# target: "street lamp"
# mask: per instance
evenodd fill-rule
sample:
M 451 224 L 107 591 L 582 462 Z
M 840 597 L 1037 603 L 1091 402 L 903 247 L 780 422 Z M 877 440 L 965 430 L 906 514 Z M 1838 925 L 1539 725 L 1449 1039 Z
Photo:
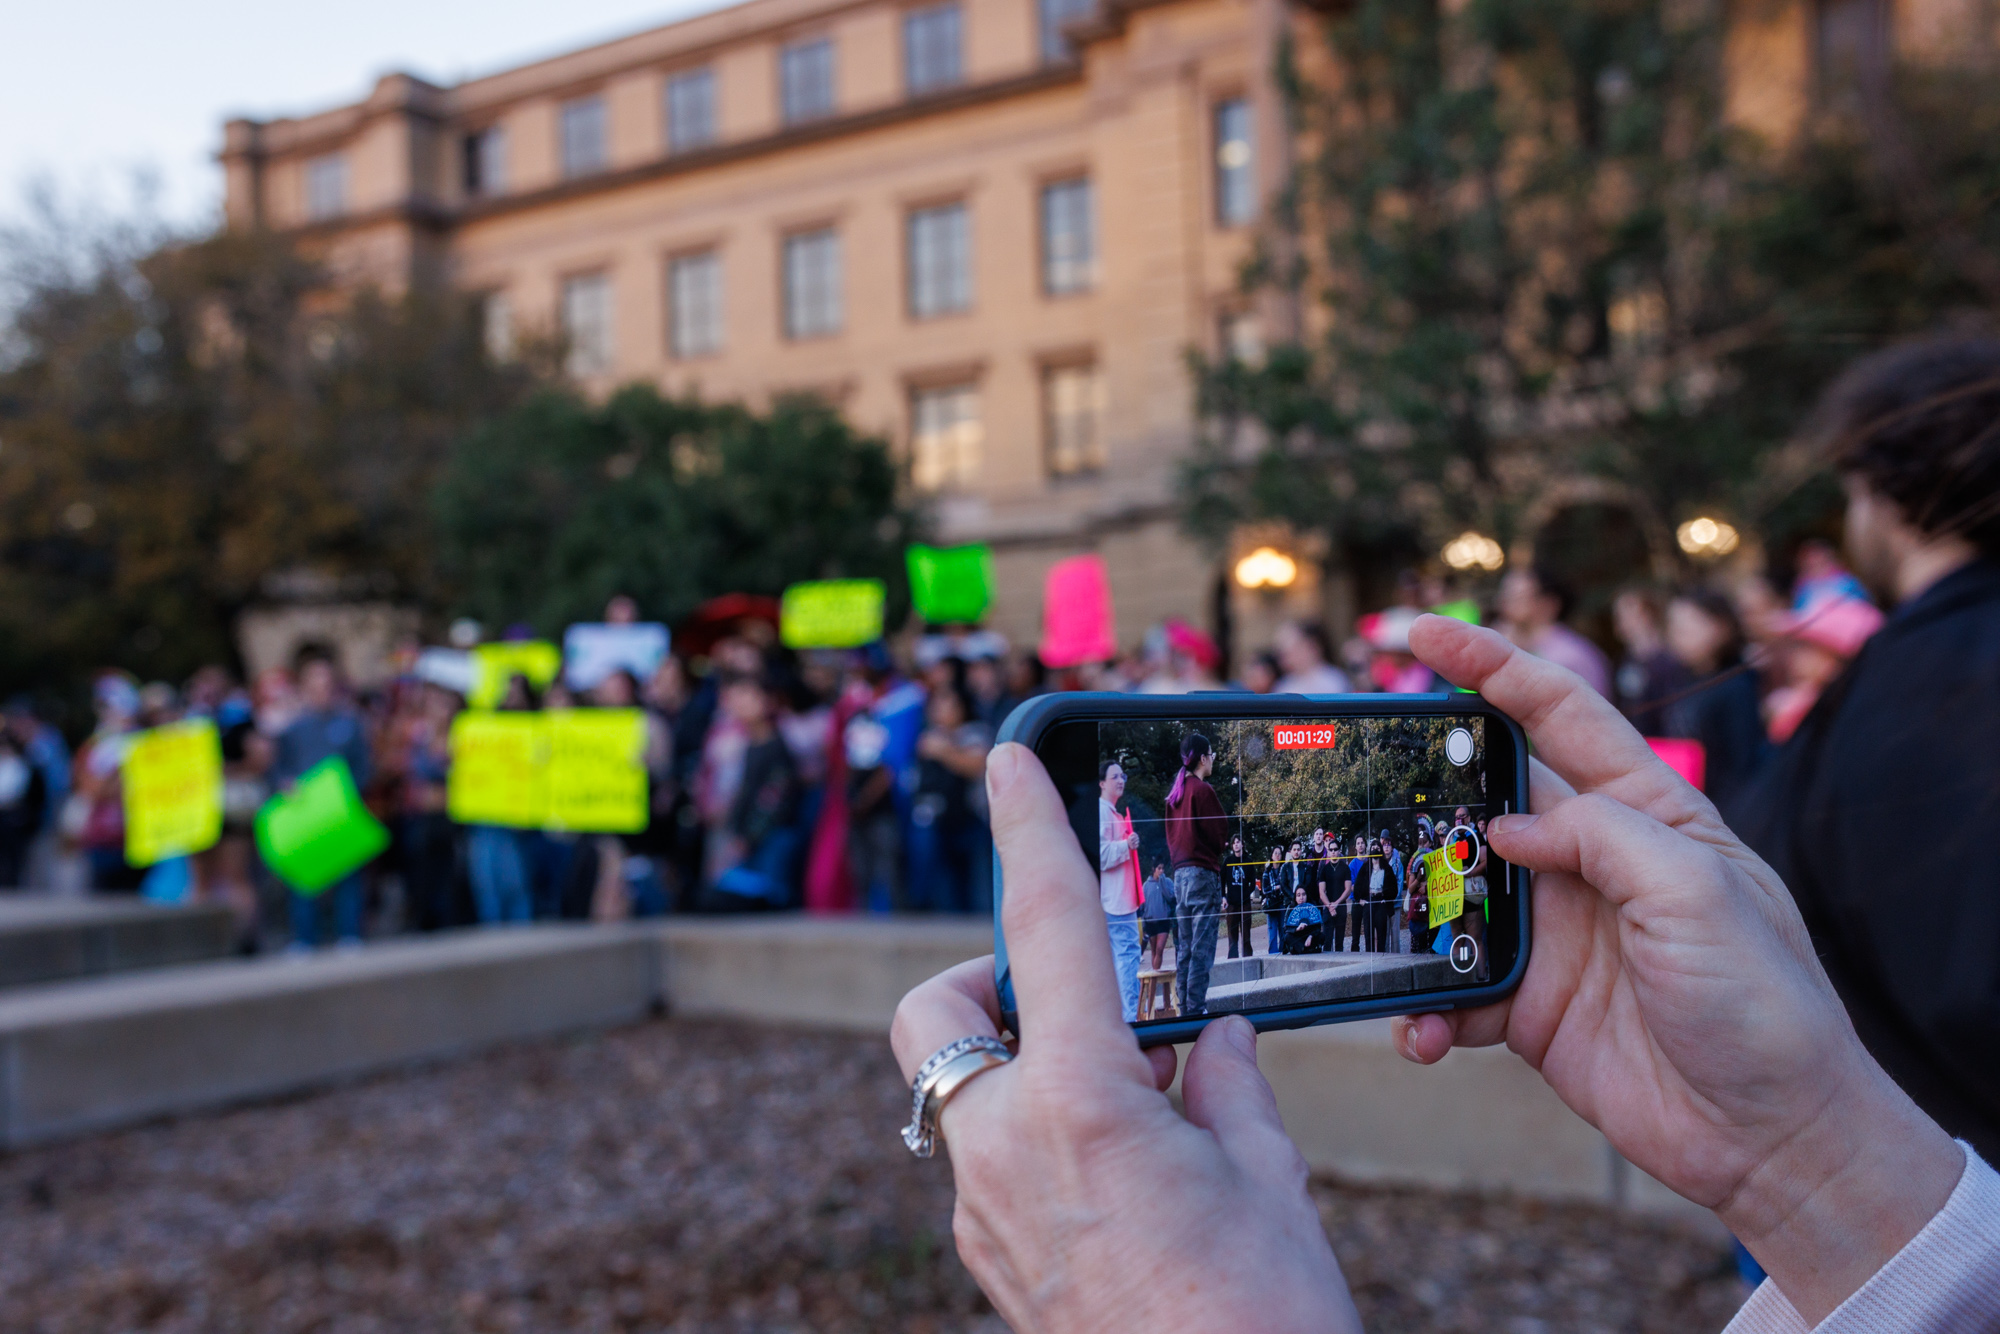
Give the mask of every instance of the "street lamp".
M 1298 574 L 1297 561 L 1268 545 L 1254 550 L 1240 559 L 1235 566 L 1234 574 L 1238 584 L 1248 589 L 1265 588 L 1283 589 L 1293 584 Z
M 1727 555 L 1740 545 L 1740 535 L 1737 529 L 1728 523 L 1703 515 L 1683 523 L 1676 531 L 1676 540 L 1681 549 L 1688 555 L 1702 559 L 1712 559 Z
M 1464 571 L 1478 569 L 1490 572 L 1499 570 L 1505 562 L 1505 551 L 1497 540 L 1475 531 L 1469 530 L 1444 545 L 1441 555 L 1446 564 L 1455 570 Z

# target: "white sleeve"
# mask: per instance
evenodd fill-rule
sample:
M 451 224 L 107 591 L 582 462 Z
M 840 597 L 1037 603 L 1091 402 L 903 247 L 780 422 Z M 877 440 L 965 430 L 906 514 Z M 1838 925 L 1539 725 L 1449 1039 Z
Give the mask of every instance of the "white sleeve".
M 1808 1327 L 1772 1281 L 1764 1281 L 1723 1334 L 1932 1334 L 2000 1328 L 2000 1176 L 1961 1141 L 1967 1164 L 1960 1181 L 1940 1212 L 1910 1242 L 1819 1325 Z

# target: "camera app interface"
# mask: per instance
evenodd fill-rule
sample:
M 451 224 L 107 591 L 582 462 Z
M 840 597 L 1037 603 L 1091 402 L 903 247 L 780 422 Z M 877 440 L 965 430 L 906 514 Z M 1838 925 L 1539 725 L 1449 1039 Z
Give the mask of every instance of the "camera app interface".
M 1470 986 L 1488 981 L 1511 962 L 1516 927 L 1506 868 L 1486 850 L 1485 826 L 1503 807 L 1488 806 L 1485 719 L 1443 716 L 1301 720 L 1227 719 L 1097 722 L 1097 867 L 1128 1021 L 1137 1023 Z

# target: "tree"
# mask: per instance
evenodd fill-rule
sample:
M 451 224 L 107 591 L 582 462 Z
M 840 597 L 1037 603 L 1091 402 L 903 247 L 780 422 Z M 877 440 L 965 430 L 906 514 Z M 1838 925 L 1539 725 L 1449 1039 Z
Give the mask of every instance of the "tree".
M 451 604 L 497 626 L 524 621 L 545 634 L 596 616 L 612 593 L 627 592 L 652 615 L 675 620 L 716 594 L 733 591 L 772 594 L 801 579 L 878 576 L 892 587 L 892 613 L 908 603 L 902 575 L 902 548 L 917 532 L 917 518 L 899 501 L 898 472 L 885 441 L 855 433 L 832 408 L 811 397 L 787 398 L 762 415 L 741 406 L 666 399 L 650 387 L 635 384 L 597 406 L 564 391 L 548 391 L 467 434 L 454 449 L 435 496 L 441 570 L 452 586 Z
M 449 443 L 480 415 L 519 399 L 534 375 L 487 359 L 471 302 L 437 286 L 392 297 L 366 290 L 332 306 L 324 274 L 284 242 L 266 234 L 230 234 L 184 242 L 132 224 L 100 230 L 93 244 L 71 245 L 72 220 L 53 210 L 35 227 L 6 236 L 12 286 L 0 361 L 0 689 L 73 682 L 103 664 L 176 679 L 203 662 L 231 660 L 234 618 L 280 574 L 303 573 L 345 594 L 422 601 L 435 595 L 426 498 Z
M 1413 845 L 1416 814 L 1442 809 L 1447 820 L 1456 804 L 1482 807 L 1482 769 L 1452 765 L 1446 755 L 1446 738 L 1461 721 L 1448 718 L 1355 718 L 1336 721 L 1334 746 L 1277 750 L 1270 720 L 1209 720 L 1201 723 L 1135 719 L 1099 724 L 1099 755 L 1118 762 L 1128 778 L 1125 795 L 1147 865 L 1167 856 L 1162 821 L 1167 795 L 1179 770 L 1181 741 L 1191 731 L 1200 731 L 1210 742 L 1216 758 L 1209 780 L 1235 833 L 1242 832 L 1248 860 L 1266 861 L 1273 847 L 1308 841 L 1316 828 L 1338 836 L 1341 851 L 1350 851 L 1355 834 L 1392 830 L 1405 851 Z
M 2000 175 L 1990 38 L 1967 68 L 1904 68 L 1893 81 L 1863 79 L 1858 101 L 1829 96 L 1794 145 L 1762 144 L 1723 120 L 1722 6 L 1705 0 L 1357 0 L 1326 21 L 1324 49 L 1307 43 L 1280 59 L 1299 156 L 1245 286 L 1289 299 L 1302 325 L 1257 363 L 1195 360 L 1200 411 L 1210 425 L 1182 480 L 1188 527 L 1218 543 L 1243 522 L 1276 521 L 1324 540 L 1338 565 L 1422 558 L 1468 527 L 1497 536 L 1506 547 L 1533 536 L 1564 498 L 1608 502 L 1641 530 L 1656 570 L 1679 558 L 1669 537 L 1678 522 L 1706 510 L 1780 537 L 1824 519 L 1833 488 L 1787 441 L 1821 385 L 1858 352 L 1969 310 L 1983 318 L 2000 298 L 1991 197 Z

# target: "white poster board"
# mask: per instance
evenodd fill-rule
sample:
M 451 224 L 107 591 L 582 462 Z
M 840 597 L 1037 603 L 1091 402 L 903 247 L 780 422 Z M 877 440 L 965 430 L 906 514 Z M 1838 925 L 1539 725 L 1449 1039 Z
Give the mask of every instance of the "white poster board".
M 573 690 L 591 690 L 616 670 L 627 670 L 643 687 L 670 651 L 669 628 L 659 623 L 610 624 L 584 623 L 569 626 L 564 637 L 565 679 Z

